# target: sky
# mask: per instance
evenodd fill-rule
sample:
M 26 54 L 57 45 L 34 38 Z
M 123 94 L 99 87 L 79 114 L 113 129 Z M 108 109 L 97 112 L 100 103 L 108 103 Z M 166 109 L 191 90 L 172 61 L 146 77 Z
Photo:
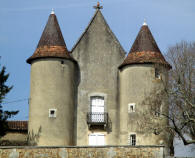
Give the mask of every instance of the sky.
M 7 84 L 15 86 L 8 95 L 3 106 L 4 109 L 13 110 L 20 110 L 19 114 L 11 119 L 18 120 L 28 120 L 28 101 L 30 89 L 30 65 L 26 63 L 26 59 L 32 55 L 35 50 L 52 8 L 54 8 L 59 23 L 68 49 L 71 50 L 73 46 L 81 35 L 84 30 L 87 26 L 95 11 L 92 7 L 97 4 L 97 0 L 33 0 L 29 1 L 25 0 L 0 0 L 0 55 L 1 57 L 0 62 L 1 66 L 5 65 L 10 76 Z M 101 5 L 103 5 L 103 9 L 101 10 L 108 24 L 120 42 L 126 52 L 128 53 L 145 19 L 162 53 L 166 54 L 167 48 L 183 40 L 190 41 L 195 41 L 195 0 L 100 0 Z

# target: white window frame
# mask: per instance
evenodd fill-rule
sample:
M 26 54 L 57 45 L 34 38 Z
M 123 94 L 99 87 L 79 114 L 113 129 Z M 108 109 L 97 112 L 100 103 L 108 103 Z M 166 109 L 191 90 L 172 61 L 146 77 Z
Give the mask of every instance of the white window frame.
M 99 108 L 101 112 L 105 112 L 105 100 L 104 96 L 91 96 L 90 99 L 90 111 L 93 112 L 95 112 L 91 110 L 94 110 L 92 108 L 96 109 L 98 113 L 98 108 Z M 97 100 L 102 102 L 103 104 L 102 105 L 98 105 L 97 103 L 97 105 L 93 105 L 92 102 L 95 100 Z
M 56 118 L 57 114 L 55 113 L 57 113 L 57 109 L 49 109 L 49 118 Z M 51 114 L 51 111 L 54 111 L 54 114 Z
M 133 103 L 129 103 L 128 106 L 128 113 L 132 113 L 135 112 L 135 105 L 137 104 Z
M 137 141 L 137 137 L 136 133 L 129 133 L 128 138 L 128 145 L 136 146 Z M 135 140 L 133 140 L 132 136 L 135 136 Z M 135 142 L 135 143 L 134 144 L 134 142 Z
M 88 96 L 88 103 L 89 101 L 88 107 L 88 111 L 91 112 L 91 97 L 95 97 L 95 96 L 99 97 L 103 97 L 104 99 L 104 112 L 108 111 L 107 110 L 107 94 L 99 92 L 92 92 L 94 93 L 89 93 Z

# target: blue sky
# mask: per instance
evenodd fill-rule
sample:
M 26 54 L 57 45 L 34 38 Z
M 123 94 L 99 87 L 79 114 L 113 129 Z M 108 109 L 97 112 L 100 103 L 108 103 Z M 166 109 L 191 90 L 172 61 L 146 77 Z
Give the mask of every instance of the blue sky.
M 25 0 L 0 0 L 0 47 L 1 65 L 5 65 L 10 75 L 8 83 L 10 85 L 14 85 L 13 89 L 9 94 L 6 99 L 7 102 L 11 102 L 16 100 L 20 100 L 27 99 L 29 97 L 30 85 L 30 65 L 26 64 L 26 59 L 32 55 L 37 45 L 52 8 L 54 8 L 66 43 L 69 50 L 71 49 L 88 24 L 95 11 L 92 6 L 96 5 L 97 0 L 33 0 L 29 1 Z M 146 20 L 162 52 L 165 53 L 168 47 L 182 40 L 195 41 L 195 0 L 100 0 L 100 3 L 104 6 L 102 12 L 109 25 L 127 53 L 129 51 L 144 20 Z M 5 109 L 17 109 L 21 112 L 13 119 L 20 120 L 28 120 L 28 104 L 27 100 L 11 103 L 3 105 Z

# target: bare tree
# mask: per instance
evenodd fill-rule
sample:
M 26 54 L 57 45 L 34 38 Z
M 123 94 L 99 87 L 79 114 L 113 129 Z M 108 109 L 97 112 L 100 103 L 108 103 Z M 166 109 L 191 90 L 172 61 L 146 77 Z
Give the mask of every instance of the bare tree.
M 182 139 L 184 145 L 195 144 L 195 42 L 193 43 L 183 41 L 169 48 L 166 55 L 168 62 L 172 65 L 172 69 L 169 71 L 169 75 L 168 82 L 164 82 L 167 80 L 162 78 L 160 82 L 163 84 L 163 89 L 158 87 L 154 89 L 144 101 L 143 104 L 148 105 L 147 107 L 151 109 L 144 112 L 143 116 L 145 121 L 142 125 L 142 122 L 140 125 L 141 130 L 146 130 L 155 134 L 165 133 L 169 132 L 168 137 L 169 141 L 173 142 L 174 135 Z M 161 71 L 161 73 L 166 73 L 166 71 Z M 162 68 L 163 66 L 158 65 Z
M 169 48 L 167 54 L 167 59 L 172 66 L 172 70 L 170 70 L 169 75 L 169 81 L 168 85 L 165 90 L 169 98 L 169 116 L 165 116 L 169 119 L 171 129 L 181 138 L 185 146 L 186 145 L 194 143 L 195 143 L 195 43 L 190 43 L 183 41 L 181 43 L 177 44 L 176 45 Z M 189 139 L 186 138 L 186 135 L 191 138 Z

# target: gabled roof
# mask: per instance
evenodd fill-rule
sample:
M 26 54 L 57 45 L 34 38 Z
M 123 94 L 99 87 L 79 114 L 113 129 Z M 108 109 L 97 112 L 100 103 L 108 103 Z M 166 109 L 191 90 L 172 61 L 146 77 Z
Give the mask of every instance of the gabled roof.
M 134 64 L 149 63 L 163 64 L 169 68 L 171 68 L 170 64 L 166 61 L 161 52 L 149 28 L 146 23 L 144 23 L 139 32 L 128 55 L 122 64 L 119 68 L 121 68 L 126 65 Z
M 125 52 L 123 48 L 117 38 L 112 31 L 106 21 L 100 10 L 101 9 L 102 9 L 101 7 L 98 7 L 97 6 L 96 11 L 94 15 L 90 21 L 88 25 L 80 37 L 76 43 L 73 47 L 71 51 L 71 54 L 83 38 L 88 31 L 91 26 L 94 22 L 96 18 L 100 17 L 101 21 L 104 22 L 104 23 L 108 29 L 111 35 L 115 41 L 116 44 L 120 46 L 123 51 L 124 52 Z
M 29 64 L 34 60 L 39 58 L 43 58 L 54 57 L 61 58 L 72 59 L 67 49 L 62 33 L 59 26 L 57 18 L 53 11 L 52 12 L 49 17 L 48 21 L 43 32 L 39 42 L 37 48 L 34 53 L 31 57 L 27 59 L 27 63 L 29 63 Z

